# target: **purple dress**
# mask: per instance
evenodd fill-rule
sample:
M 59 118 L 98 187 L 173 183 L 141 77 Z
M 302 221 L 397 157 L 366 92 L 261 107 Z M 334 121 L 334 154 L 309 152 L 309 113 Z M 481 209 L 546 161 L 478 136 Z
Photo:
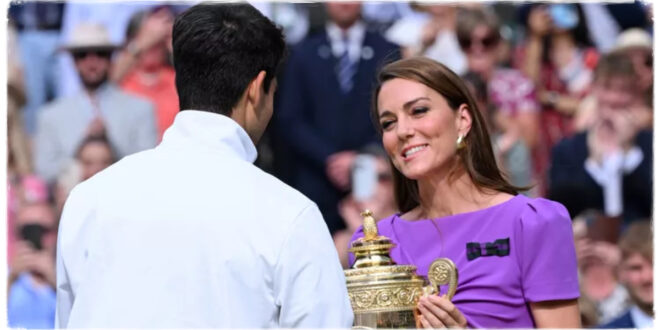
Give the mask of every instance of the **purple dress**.
M 466 317 L 469 327 L 490 328 L 528 328 L 536 326 L 527 303 L 554 300 L 574 299 L 579 297 L 579 291 L 576 256 L 569 214 L 561 204 L 541 198 L 531 199 L 523 195 L 517 195 L 506 202 L 481 210 L 430 220 L 406 221 L 396 214 L 378 222 L 379 234 L 389 237 L 396 244 L 390 255 L 397 264 L 412 264 L 417 266 L 417 274 L 426 277 L 429 265 L 437 258 L 447 257 L 457 265 L 459 275 L 458 288 L 452 301 Z M 362 227 L 353 236 L 352 241 L 363 236 Z

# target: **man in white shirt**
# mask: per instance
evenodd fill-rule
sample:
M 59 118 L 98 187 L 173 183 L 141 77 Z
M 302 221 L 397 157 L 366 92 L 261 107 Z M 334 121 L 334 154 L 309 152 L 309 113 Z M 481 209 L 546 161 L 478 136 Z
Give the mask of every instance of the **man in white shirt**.
M 206 4 L 194 6 L 176 19 L 173 29 L 174 64 L 181 111 L 157 148 L 127 157 L 76 187 L 67 201 L 59 228 L 57 266 L 57 304 L 56 327 L 174 328 L 351 327 L 353 317 L 341 267 L 328 230 L 316 205 L 304 196 L 253 165 L 256 155 L 255 145 L 271 117 L 276 73 L 283 56 L 285 45 L 281 31 L 249 4 Z

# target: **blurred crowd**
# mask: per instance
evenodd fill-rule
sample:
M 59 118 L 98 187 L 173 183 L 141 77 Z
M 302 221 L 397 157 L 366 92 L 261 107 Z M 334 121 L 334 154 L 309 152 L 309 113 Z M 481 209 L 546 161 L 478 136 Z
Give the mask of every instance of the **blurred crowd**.
M 284 69 L 279 73 L 273 120 L 259 146 L 257 165 L 305 194 L 318 205 L 333 236 L 343 265 L 347 267 L 349 238 L 361 224 L 360 210 L 371 209 L 378 219 L 397 212 L 389 161 L 369 113 L 373 83 L 379 68 L 386 62 L 412 56 L 426 56 L 444 64 L 466 80 L 489 126 L 496 155 L 502 170 L 515 186 L 528 187 L 528 196 L 549 198 L 564 203 L 573 219 L 582 293 L 580 300 L 583 326 L 646 327 L 652 320 L 653 288 L 651 219 L 652 191 L 653 53 L 651 3 L 512 3 L 486 2 L 457 5 L 408 2 L 322 3 L 253 2 L 254 6 L 284 29 L 289 50 Z M 27 2 L 14 2 L 9 6 L 8 66 L 8 318 L 10 327 L 51 328 L 55 321 L 55 246 L 59 216 L 70 189 L 127 155 L 156 146 L 179 111 L 172 61 L 171 30 L 176 15 L 195 3 L 176 4 L 153 2 Z

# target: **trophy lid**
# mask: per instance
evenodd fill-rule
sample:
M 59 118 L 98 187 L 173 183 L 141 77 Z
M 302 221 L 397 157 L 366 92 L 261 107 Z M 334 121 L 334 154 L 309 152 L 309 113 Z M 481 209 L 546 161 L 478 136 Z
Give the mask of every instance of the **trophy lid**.
M 349 251 L 355 254 L 356 260 L 352 268 L 356 269 L 359 268 L 394 265 L 389 255 L 391 248 L 395 246 L 389 238 L 379 235 L 377 225 L 371 210 L 365 210 L 360 214 L 364 219 L 363 228 L 364 236 L 353 242 Z

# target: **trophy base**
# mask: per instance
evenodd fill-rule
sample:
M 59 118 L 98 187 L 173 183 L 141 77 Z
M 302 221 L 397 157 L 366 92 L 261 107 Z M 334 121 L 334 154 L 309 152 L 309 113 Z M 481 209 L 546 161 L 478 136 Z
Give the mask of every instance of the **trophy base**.
M 411 310 L 403 310 L 399 311 L 385 311 L 379 312 L 357 313 L 354 316 L 354 324 L 353 328 L 373 328 L 371 329 L 380 328 L 417 328 L 416 320 L 414 312 Z

